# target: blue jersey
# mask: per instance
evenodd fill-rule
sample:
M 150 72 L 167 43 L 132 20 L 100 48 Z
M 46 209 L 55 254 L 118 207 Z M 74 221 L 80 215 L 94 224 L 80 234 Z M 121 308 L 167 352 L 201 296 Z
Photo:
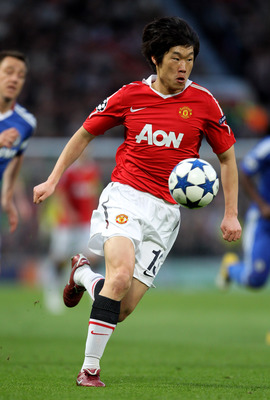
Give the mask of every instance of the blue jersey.
M 22 154 L 25 150 L 28 144 L 28 139 L 32 136 L 34 131 L 36 127 L 36 121 L 35 117 L 31 114 L 24 108 L 17 103 L 13 109 L 6 112 L 7 113 L 0 114 L 0 132 L 10 128 L 16 128 L 18 131 L 20 136 L 16 139 L 11 148 L 4 147 L 0 148 L 0 182 L 4 172 L 9 162 L 15 157 Z
M 244 172 L 245 173 L 250 176 L 256 175 L 258 178 L 258 190 L 261 196 L 266 202 L 270 204 L 270 135 L 261 140 L 244 158 L 241 164 L 241 167 Z

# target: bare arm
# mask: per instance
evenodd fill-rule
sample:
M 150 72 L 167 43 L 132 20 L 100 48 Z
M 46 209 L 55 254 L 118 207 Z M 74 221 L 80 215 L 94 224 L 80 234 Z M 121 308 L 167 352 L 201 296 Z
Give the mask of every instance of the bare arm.
M 224 153 L 218 155 L 220 163 L 221 169 L 221 180 L 224 194 L 225 206 L 224 216 L 220 227 L 223 235 L 224 240 L 231 242 L 240 239 L 241 235 L 241 228 L 240 224 L 238 220 L 238 172 L 236 163 L 234 150 L 234 146 L 233 146 Z
M 89 142 L 95 138 L 95 136 L 88 133 L 82 126 L 71 138 L 66 145 L 59 157 L 50 175 L 47 180 L 39 185 L 34 187 L 33 199 L 34 203 L 38 204 L 42 202 L 54 192 L 56 186 L 65 170 L 78 158 L 89 143 Z
M 2 187 L 1 202 L 3 210 L 7 213 L 8 218 L 10 227 L 10 231 L 11 233 L 15 231 L 17 227 L 19 218 L 18 217 L 18 212 L 14 202 L 14 190 L 15 182 L 21 167 L 23 159 L 22 154 L 20 156 L 13 158 L 8 165 L 4 173 L 3 178 Z

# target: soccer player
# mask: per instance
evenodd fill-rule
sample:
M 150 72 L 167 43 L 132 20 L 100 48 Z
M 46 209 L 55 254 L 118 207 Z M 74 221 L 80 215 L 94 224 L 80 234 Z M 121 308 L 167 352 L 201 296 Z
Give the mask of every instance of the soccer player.
M 75 161 L 91 140 L 117 125 L 125 125 L 124 141 L 117 150 L 115 167 L 108 185 L 101 194 L 98 208 L 94 211 L 91 219 L 89 248 L 98 254 L 104 254 L 106 270 L 105 279 L 93 273 L 86 258 L 78 253 L 72 260 L 72 268 L 69 283 L 64 290 L 64 302 L 69 307 L 76 306 L 86 289 L 93 299 L 83 365 L 77 379 L 77 386 L 106 386 L 100 379 L 100 361 L 106 345 L 118 322 L 122 321 L 133 311 L 148 289 L 153 287 L 153 282 L 176 239 L 180 223 L 180 209 L 169 193 L 168 178 L 171 171 L 178 162 L 189 157 L 198 157 L 201 142 L 204 136 L 220 160 L 222 181 L 225 199 L 225 211 L 221 226 L 224 239 L 230 242 L 240 239 L 241 229 L 237 215 L 238 175 L 234 151 L 234 136 L 218 103 L 209 91 L 189 79 L 196 58 L 199 52 L 199 38 L 193 29 L 183 20 L 177 17 L 163 17 L 145 25 L 142 40 L 142 51 L 155 73 L 145 80 L 133 82 L 124 86 L 105 100 L 92 112 L 65 147 L 48 179 L 34 188 L 33 200 L 37 205 L 52 194 L 64 170 Z
M 24 54 L 20 52 L 11 50 L 0 51 L 0 181 L 2 181 L 1 203 L 3 211 L 7 212 L 10 228 L 10 232 L 14 232 L 18 224 L 18 213 L 14 201 L 14 186 L 23 161 L 23 154 L 27 146 L 29 138 L 32 136 L 36 126 L 36 118 L 20 105 L 16 101 L 24 86 L 28 68 L 28 63 Z
M 228 253 L 224 255 L 219 274 L 217 278 L 217 285 L 221 288 L 226 288 L 233 282 L 240 286 L 248 288 L 262 288 L 266 283 L 268 279 L 270 268 L 270 164 L 270 136 L 268 135 L 259 141 L 251 151 L 249 151 L 242 161 L 241 166 L 241 181 L 244 189 L 251 200 L 251 204 L 246 215 L 245 227 L 243 235 L 243 258 L 241 261 L 236 253 Z

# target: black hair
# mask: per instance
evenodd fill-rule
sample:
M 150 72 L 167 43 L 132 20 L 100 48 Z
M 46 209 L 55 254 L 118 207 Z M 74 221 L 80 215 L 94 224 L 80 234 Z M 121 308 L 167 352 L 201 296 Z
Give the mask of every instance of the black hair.
M 162 17 L 151 22 L 144 27 L 142 38 L 142 53 L 153 69 L 156 73 L 156 67 L 151 58 L 152 56 L 156 59 L 157 65 L 161 64 L 164 56 L 173 46 L 181 46 L 188 47 L 193 46 L 194 52 L 194 59 L 196 58 L 199 52 L 200 46 L 199 38 L 197 34 L 189 25 L 186 21 L 178 17 Z
M 22 61 L 26 64 L 27 67 L 29 67 L 29 62 L 27 58 L 24 53 L 21 52 L 16 50 L 3 50 L 1 51 L 0 52 L 0 63 L 7 57 L 12 57 L 18 59 Z

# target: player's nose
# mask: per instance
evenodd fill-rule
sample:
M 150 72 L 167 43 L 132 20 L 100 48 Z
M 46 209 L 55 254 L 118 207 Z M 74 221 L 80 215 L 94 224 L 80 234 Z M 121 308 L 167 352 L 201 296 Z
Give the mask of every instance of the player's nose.
M 185 60 L 181 60 L 179 63 L 179 68 L 178 66 L 179 71 L 184 72 L 186 72 L 186 64 Z

